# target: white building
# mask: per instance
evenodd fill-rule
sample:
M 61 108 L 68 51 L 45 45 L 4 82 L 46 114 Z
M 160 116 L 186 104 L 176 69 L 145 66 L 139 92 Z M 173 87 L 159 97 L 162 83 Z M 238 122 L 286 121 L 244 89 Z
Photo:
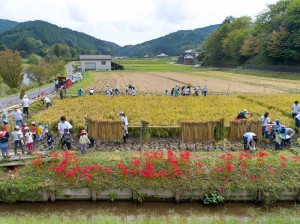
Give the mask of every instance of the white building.
M 80 55 L 79 60 L 80 58 L 82 71 L 91 70 L 111 70 L 111 66 L 112 56 L 110 55 Z

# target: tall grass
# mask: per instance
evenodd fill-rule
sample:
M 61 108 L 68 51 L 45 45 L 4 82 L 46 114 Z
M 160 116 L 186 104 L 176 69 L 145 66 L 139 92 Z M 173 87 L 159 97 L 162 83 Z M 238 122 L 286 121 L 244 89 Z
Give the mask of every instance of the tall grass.
M 182 215 L 171 213 L 167 215 L 144 214 L 141 212 L 135 215 L 121 215 L 110 213 L 103 211 L 93 211 L 89 212 L 81 211 L 70 212 L 38 213 L 40 214 L 20 212 L 10 213 L 0 213 L 0 223 L 11 224 L 29 223 L 32 224 L 51 224 L 55 223 L 70 224 L 80 224 L 86 223 L 93 224 L 95 223 L 120 224 L 139 223 L 137 224 L 172 223 L 187 223 L 191 224 L 198 223 L 215 223 L 222 224 L 228 223 L 232 224 L 239 223 L 254 223 L 269 224 L 300 223 L 300 218 L 299 209 L 291 210 L 282 209 L 284 210 L 280 210 L 271 212 L 255 212 L 251 214 L 246 214 L 243 216 L 237 216 L 214 214 L 186 214 Z

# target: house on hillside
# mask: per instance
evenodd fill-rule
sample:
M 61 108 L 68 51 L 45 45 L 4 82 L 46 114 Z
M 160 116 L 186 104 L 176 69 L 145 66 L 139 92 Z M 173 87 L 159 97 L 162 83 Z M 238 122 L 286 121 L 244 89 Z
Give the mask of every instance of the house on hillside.
M 199 63 L 197 59 L 198 54 L 199 56 L 199 52 L 198 52 L 193 49 L 189 49 L 191 50 L 187 50 L 183 52 L 182 52 L 178 58 L 177 63 L 179 64 L 192 65 L 199 64 Z
M 81 63 L 81 67 L 82 71 L 93 70 L 111 70 L 112 58 L 112 56 L 110 55 L 80 55 L 79 60 L 80 58 Z

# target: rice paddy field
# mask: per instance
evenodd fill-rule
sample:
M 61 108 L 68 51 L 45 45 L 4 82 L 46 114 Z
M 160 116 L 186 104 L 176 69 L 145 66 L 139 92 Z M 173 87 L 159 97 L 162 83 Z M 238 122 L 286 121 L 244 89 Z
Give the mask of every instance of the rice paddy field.
M 129 125 L 140 125 L 142 120 L 148 121 L 150 125 L 171 126 L 179 125 L 183 121 L 210 121 L 225 118 L 226 125 L 235 118 L 239 112 L 245 109 L 254 113 L 252 119 L 256 120 L 268 110 L 271 120 L 280 119 L 283 124 L 293 127 L 294 121 L 290 118 L 291 106 L 295 100 L 299 100 L 298 89 L 300 85 L 298 74 L 288 73 L 262 72 L 264 71 L 202 68 L 191 66 L 186 66 L 174 64 L 174 58 L 165 59 L 123 59 L 115 62 L 125 66 L 125 71 L 114 71 L 94 72 L 90 71 L 84 76 L 84 80 L 68 89 L 69 94 L 74 94 L 78 88 L 83 88 L 86 93 L 84 97 L 59 100 L 54 100 L 54 106 L 48 110 L 40 112 L 33 118 L 36 122 L 41 121 L 48 124 L 58 121 L 61 115 L 65 115 L 68 120 L 72 120 L 75 124 L 80 126 L 84 124 L 84 116 L 88 115 L 91 119 L 104 120 L 119 120 L 119 112 L 124 111 L 129 119 Z M 197 97 L 191 96 L 185 97 L 181 96 L 177 97 L 163 96 L 163 92 L 167 89 L 170 94 L 171 89 L 177 85 L 181 86 L 189 84 L 193 87 L 199 85 L 208 87 L 208 97 L 201 96 Z M 122 93 L 118 96 L 104 96 L 103 92 L 106 86 L 113 88 L 117 87 Z M 126 84 L 130 84 L 136 88 L 138 95 L 134 97 L 124 95 Z M 96 91 L 94 96 L 88 96 L 88 91 L 92 88 Z
M 171 126 L 180 125 L 180 122 L 187 121 L 212 121 L 224 118 L 226 124 L 235 119 L 238 113 L 244 109 L 255 113 L 251 119 L 257 120 L 268 110 L 271 120 L 280 119 L 282 123 L 292 127 L 294 122 L 290 117 L 291 105 L 298 97 L 298 95 L 286 95 L 282 94 L 274 95 L 245 95 L 247 96 L 235 95 L 226 96 L 222 95 L 210 95 L 206 97 L 201 96 L 197 97 L 190 96 L 188 97 L 181 96 L 177 97 L 151 95 L 125 96 L 108 96 L 96 94 L 92 96 L 86 96 L 78 98 L 73 98 L 61 100 L 54 100 L 54 106 L 35 115 L 33 119 L 37 122 L 41 121 L 45 124 L 50 124 L 59 120 L 61 115 L 65 115 L 68 120 L 73 120 L 76 125 L 80 126 L 84 125 L 84 116 L 87 115 L 92 119 L 97 120 L 120 120 L 119 113 L 121 111 L 125 112 L 129 120 L 129 125 L 140 125 L 142 120 L 148 121 L 150 125 Z

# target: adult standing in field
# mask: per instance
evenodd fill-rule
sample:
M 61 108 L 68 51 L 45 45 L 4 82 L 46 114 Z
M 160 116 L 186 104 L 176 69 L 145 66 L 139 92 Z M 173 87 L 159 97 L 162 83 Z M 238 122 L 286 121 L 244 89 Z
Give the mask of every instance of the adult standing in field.
M 59 89 L 59 93 L 61 101 L 63 98 L 63 87 L 62 85 Z
M 266 125 L 271 123 L 271 119 L 267 116 L 269 116 L 269 112 L 265 112 L 265 114 L 258 119 L 262 122 L 262 131 L 263 137 L 264 135 L 266 139 L 268 136 L 269 136 L 267 132 L 266 131 Z
M 58 90 L 59 83 L 57 79 L 54 80 L 55 90 L 55 94 Z
M 58 124 L 58 130 L 59 132 L 61 137 L 62 137 L 65 131 L 65 129 L 70 130 L 72 131 L 73 127 L 68 121 L 67 121 L 65 116 L 61 116 L 60 120 L 61 120 Z
M 202 90 L 202 95 L 206 96 L 208 91 L 208 89 L 206 85 L 205 85 L 203 89 Z
M 201 85 L 199 85 L 195 87 L 195 96 L 199 96 L 200 86 Z
M 29 100 L 27 96 L 28 95 L 24 95 L 22 102 L 23 110 L 23 114 L 26 115 L 27 119 L 29 115 Z
M 13 132 L 12 131 L 12 135 L 14 143 L 14 154 L 17 155 L 17 151 L 18 145 L 22 151 L 22 154 L 26 154 L 25 153 L 23 146 L 23 139 L 24 137 L 21 131 L 19 126 L 16 125 Z
M 94 95 L 94 89 L 92 87 L 89 92 L 89 95 Z
M 300 109 L 300 104 L 299 106 L 297 99 L 292 106 L 292 117 L 293 119 L 297 116 Z
M 126 142 L 126 141 L 128 138 L 128 119 L 124 112 L 120 112 L 119 114 L 120 114 L 122 122 L 123 122 L 123 140 L 125 144 Z
M 21 123 L 21 127 L 22 125 L 23 127 L 24 123 L 22 115 L 22 112 L 18 109 L 16 108 L 18 107 L 14 107 L 13 110 L 9 116 L 12 115 L 14 118 L 16 122 L 16 125 L 18 125 L 18 123 Z

